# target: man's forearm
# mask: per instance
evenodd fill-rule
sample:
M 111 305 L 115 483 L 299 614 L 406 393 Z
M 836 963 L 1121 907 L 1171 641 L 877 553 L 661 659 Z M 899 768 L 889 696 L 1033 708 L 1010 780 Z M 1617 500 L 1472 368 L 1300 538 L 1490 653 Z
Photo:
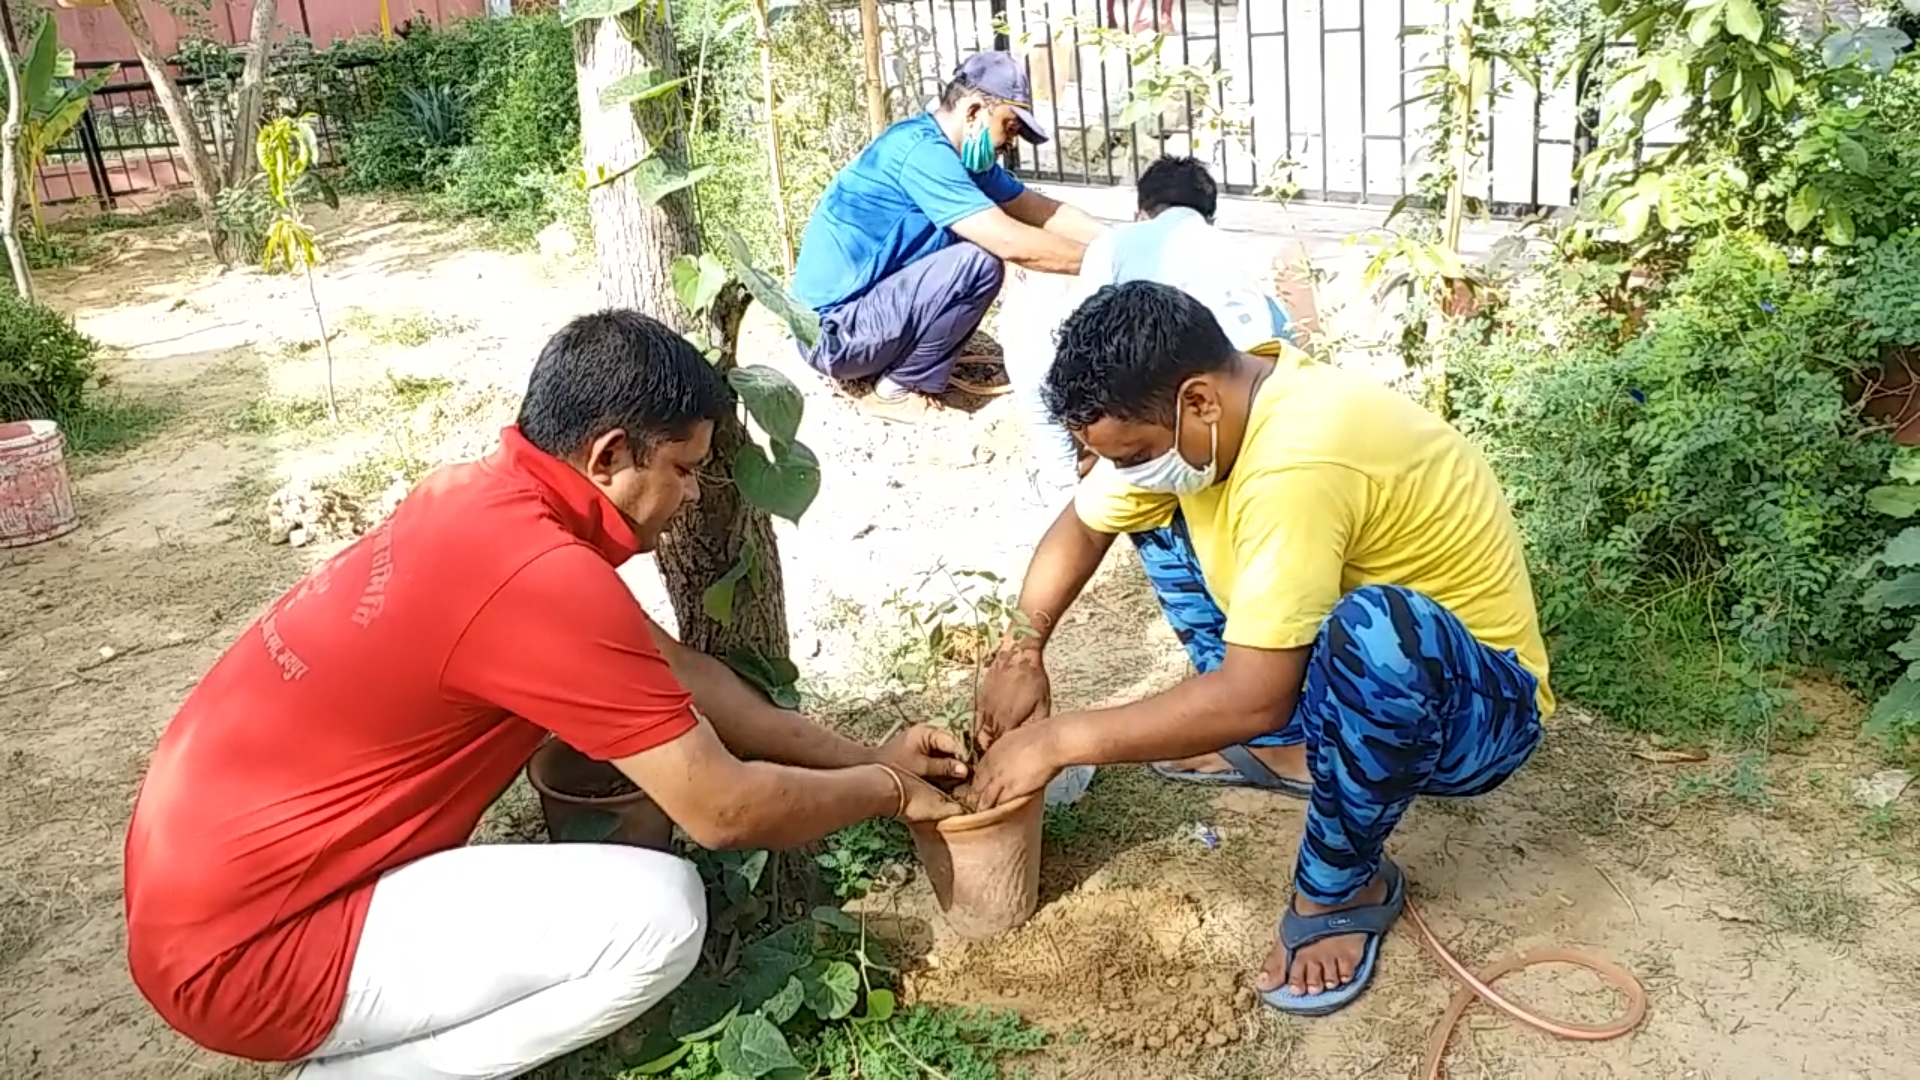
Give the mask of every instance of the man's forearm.
M 1044 643 L 1097 570 L 1114 540 L 1112 535 L 1095 532 L 1081 521 L 1071 502 L 1043 537 L 1026 572 L 1018 602 L 1019 610 L 1032 628 L 1034 644 Z
M 1055 212 L 1046 220 L 1043 229 L 1082 244 L 1089 244 L 1107 230 L 1105 225 L 1080 209 L 1061 202 Z
M 1096 765 L 1153 762 L 1214 752 L 1277 730 L 1292 710 L 1297 690 L 1276 707 L 1248 707 L 1225 674 L 1217 672 L 1189 678 L 1160 694 L 1122 706 L 1059 716 L 1045 723 L 1054 741 L 1054 756 L 1064 765 L 1076 764 Z
M 807 844 L 869 818 L 893 816 L 900 808 L 901 789 L 884 767 L 869 766 L 815 771 L 764 762 L 745 763 L 744 789 L 727 797 L 733 805 L 732 819 L 723 825 L 721 846 L 727 848 L 780 850 Z
M 1057 274 L 1077 274 L 1081 269 L 1085 252 L 1085 244 L 1043 228 L 1028 227 L 1002 251 L 994 252 L 1007 261 L 1031 270 Z
M 791 711 L 779 708 L 719 660 L 675 642 L 662 631 L 655 630 L 674 675 L 691 693 L 696 708 L 706 717 L 723 743 L 737 757 L 819 769 L 843 768 L 876 760 L 874 750 Z

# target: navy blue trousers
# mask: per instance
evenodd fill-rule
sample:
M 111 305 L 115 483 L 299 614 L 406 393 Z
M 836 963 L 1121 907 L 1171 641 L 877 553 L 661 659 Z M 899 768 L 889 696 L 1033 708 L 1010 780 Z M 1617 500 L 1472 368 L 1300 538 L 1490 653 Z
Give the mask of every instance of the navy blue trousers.
M 806 361 L 816 370 L 835 379 L 850 380 L 884 375 L 907 389 L 936 395 L 944 392 L 961 349 L 983 319 L 1005 280 L 1001 260 L 971 242 L 957 241 L 942 250 L 907 265 L 860 296 L 821 313 L 821 338 Z
M 1313 644 L 1302 690 L 1294 712 L 1270 734 L 1249 741 L 1249 745 L 1305 745 L 1312 792 L 1295 874 L 1296 890 L 1317 903 L 1336 904 L 1352 899 L 1376 874 L 1387 840 L 1416 795 L 1469 796 L 1490 792 L 1526 762 L 1542 736 L 1535 677 L 1521 666 L 1513 650 L 1496 650 L 1479 642 L 1449 610 L 1425 595 L 1398 586 L 1374 585 L 1353 590 L 1337 603 Z M 1162 607 L 1198 672 L 1217 670 L 1224 658 L 1226 617 L 1208 593 L 1183 518 L 1177 516 L 1171 526 L 1132 535 Z

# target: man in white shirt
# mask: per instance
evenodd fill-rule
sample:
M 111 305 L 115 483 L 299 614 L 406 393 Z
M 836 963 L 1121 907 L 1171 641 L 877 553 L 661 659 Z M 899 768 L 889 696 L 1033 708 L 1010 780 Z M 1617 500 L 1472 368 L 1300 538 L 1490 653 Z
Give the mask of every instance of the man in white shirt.
M 1096 237 L 1087 247 L 1079 275 L 1052 313 L 1055 321 L 1063 319 L 1100 288 L 1143 279 L 1177 288 L 1198 299 L 1210 309 L 1233 345 L 1240 352 L 1276 338 L 1294 340 L 1287 311 L 1245 270 L 1243 254 L 1212 224 L 1218 200 L 1217 185 L 1203 162 L 1190 157 L 1162 156 L 1142 173 L 1137 185 L 1137 220 Z M 1052 360 L 1051 334 L 1028 333 L 1007 349 L 1008 374 L 1030 430 L 1033 482 L 1044 492 L 1070 489 L 1079 477 L 1079 451 L 1069 433 L 1049 416 L 1038 391 Z

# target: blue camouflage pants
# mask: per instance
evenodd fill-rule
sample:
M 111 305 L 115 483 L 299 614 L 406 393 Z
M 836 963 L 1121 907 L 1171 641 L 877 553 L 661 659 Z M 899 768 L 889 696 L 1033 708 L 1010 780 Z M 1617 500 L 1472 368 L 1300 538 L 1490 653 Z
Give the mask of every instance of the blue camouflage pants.
M 1301 695 L 1291 716 L 1272 733 L 1249 741 L 1249 746 L 1305 745 L 1312 792 L 1294 878 L 1297 890 L 1314 902 L 1334 905 L 1351 899 L 1375 876 L 1388 838 L 1416 795 L 1471 796 L 1492 791 L 1524 764 L 1542 737 L 1534 676 L 1520 665 L 1512 650 L 1498 651 L 1479 642 L 1449 610 L 1420 593 L 1396 586 L 1374 585 L 1353 590 L 1337 603 L 1313 644 Z M 1163 610 L 1199 673 L 1212 672 L 1224 662 L 1226 617 L 1206 589 L 1183 517 L 1168 526 L 1132 536 Z

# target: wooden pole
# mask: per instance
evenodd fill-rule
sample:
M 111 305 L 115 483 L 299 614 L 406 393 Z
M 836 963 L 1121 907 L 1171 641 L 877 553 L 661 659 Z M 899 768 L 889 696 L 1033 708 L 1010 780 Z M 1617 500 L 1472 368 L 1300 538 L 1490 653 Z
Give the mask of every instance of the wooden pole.
M 750 0 L 756 27 L 765 114 L 764 136 L 768 158 L 771 191 L 780 246 L 780 255 L 784 271 L 790 274 L 794 267 L 794 249 L 786 199 L 786 192 L 779 134 L 777 90 L 774 69 L 772 32 L 767 0 Z
M 6 106 L 4 122 L 0 122 L 0 244 L 4 245 L 15 288 L 23 299 L 30 302 L 35 299 L 30 269 L 17 232 L 17 215 L 20 198 L 21 170 L 17 161 L 17 147 L 25 104 L 10 38 L 10 29 L 0 29 L 0 69 L 4 70 L 6 89 Z M 36 176 L 27 176 L 27 184 L 36 182 Z
M 877 138 L 890 125 L 891 117 L 882 73 L 881 52 L 881 35 L 877 0 L 860 0 L 860 15 L 870 133 Z

